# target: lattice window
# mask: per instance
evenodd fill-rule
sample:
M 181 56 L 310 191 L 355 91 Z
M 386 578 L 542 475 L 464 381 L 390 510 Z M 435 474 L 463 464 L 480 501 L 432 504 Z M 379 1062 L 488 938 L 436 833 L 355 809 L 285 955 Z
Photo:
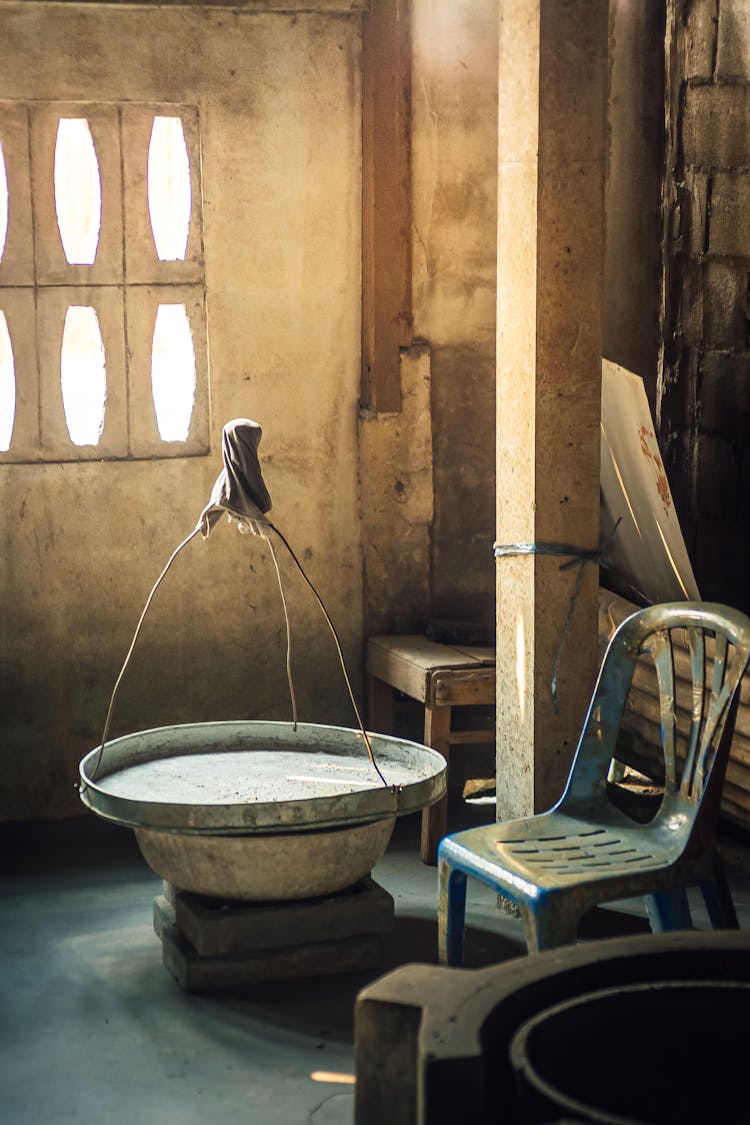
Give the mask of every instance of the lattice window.
M 0 461 L 46 461 L 175 457 L 208 452 L 208 383 L 198 110 L 194 106 L 33 102 L 28 104 L 0 102 Z

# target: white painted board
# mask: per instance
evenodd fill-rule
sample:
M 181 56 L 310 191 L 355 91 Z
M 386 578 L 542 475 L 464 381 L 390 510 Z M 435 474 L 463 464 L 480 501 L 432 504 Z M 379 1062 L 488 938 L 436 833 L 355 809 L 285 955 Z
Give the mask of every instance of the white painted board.
M 620 523 L 607 548 L 604 558 L 610 565 L 601 571 L 601 584 L 640 604 L 654 604 L 667 601 L 700 600 L 699 594 L 656 439 L 650 410 L 642 378 L 607 360 L 602 361 L 601 472 L 600 538 L 604 543 L 619 517 Z

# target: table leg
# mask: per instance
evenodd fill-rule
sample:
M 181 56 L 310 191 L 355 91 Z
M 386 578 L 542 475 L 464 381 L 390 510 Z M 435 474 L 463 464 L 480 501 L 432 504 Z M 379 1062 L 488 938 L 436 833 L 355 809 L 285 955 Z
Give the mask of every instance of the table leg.
M 437 845 L 446 832 L 447 820 L 447 791 L 445 796 L 437 803 L 424 809 L 422 814 L 421 859 L 426 864 L 435 865 L 437 861 Z M 425 705 L 424 744 L 440 752 L 449 764 L 451 720 L 451 706 L 433 706 Z
M 394 715 L 394 695 L 392 686 L 372 676 L 368 676 L 368 710 L 367 727 L 374 732 L 389 734 L 393 733 Z

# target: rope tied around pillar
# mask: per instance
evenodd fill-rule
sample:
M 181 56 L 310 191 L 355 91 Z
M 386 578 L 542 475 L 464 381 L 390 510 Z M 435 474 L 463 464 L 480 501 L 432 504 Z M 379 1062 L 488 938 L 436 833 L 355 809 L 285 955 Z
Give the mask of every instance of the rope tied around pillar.
M 592 550 L 583 549 L 569 544 L 549 542 L 533 542 L 509 544 L 494 543 L 493 547 L 495 559 L 499 558 L 529 555 L 543 555 L 569 558 L 558 567 L 562 571 L 577 565 L 578 570 L 555 658 L 550 686 L 554 712 L 559 714 L 559 704 L 557 686 L 558 674 L 562 653 L 574 616 L 586 566 L 591 563 L 604 567 L 608 565 L 604 557 L 621 521 L 620 516 L 599 548 Z

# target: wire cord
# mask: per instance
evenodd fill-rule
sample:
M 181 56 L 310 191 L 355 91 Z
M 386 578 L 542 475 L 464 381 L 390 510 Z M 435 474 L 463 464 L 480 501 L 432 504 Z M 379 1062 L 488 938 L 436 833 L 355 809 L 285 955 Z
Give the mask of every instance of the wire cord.
M 322 600 L 315 587 L 309 578 L 288 541 L 278 528 L 269 521 L 269 526 L 279 537 L 286 548 L 304 580 L 312 592 L 322 612 L 333 638 L 351 702 L 371 763 L 381 781 L 385 787 L 390 787 L 378 765 L 354 695 L 340 642 L 331 618 Z
M 101 741 L 94 765 L 90 773 L 91 780 L 96 782 L 109 735 L 114 706 L 119 688 L 127 670 L 145 619 L 156 592 L 179 554 L 202 529 L 199 523 L 174 551 L 151 589 L 135 629 L 130 645 L 111 694 L 105 720 Z M 312 592 L 322 612 L 333 638 L 349 695 L 370 761 L 384 786 L 388 788 L 388 783 L 379 768 L 355 698 L 339 639 L 331 618 L 321 598 L 288 541 L 278 528 L 269 521 L 268 526 L 274 531 L 286 548 L 304 580 Z M 277 557 L 270 539 L 267 539 L 276 573 L 285 617 L 287 646 L 286 655 L 286 667 L 292 707 L 294 730 L 298 724 L 296 699 L 291 670 L 291 626 Z
M 109 733 L 116 696 L 128 666 L 146 616 L 157 590 L 164 579 L 176 558 L 183 549 L 201 530 L 199 524 L 179 545 L 173 552 L 164 568 L 151 589 L 139 619 L 128 651 L 114 686 L 110 699 L 105 721 L 100 747 L 94 766 L 91 772 L 91 779 L 96 780 L 101 763 L 102 757 Z
M 265 537 L 268 545 L 275 569 L 283 608 L 286 630 L 286 669 L 292 709 L 293 721 L 293 727 L 296 733 L 298 723 L 297 706 L 291 666 L 291 627 L 287 604 L 283 587 L 281 574 L 276 554 L 271 539 Z

